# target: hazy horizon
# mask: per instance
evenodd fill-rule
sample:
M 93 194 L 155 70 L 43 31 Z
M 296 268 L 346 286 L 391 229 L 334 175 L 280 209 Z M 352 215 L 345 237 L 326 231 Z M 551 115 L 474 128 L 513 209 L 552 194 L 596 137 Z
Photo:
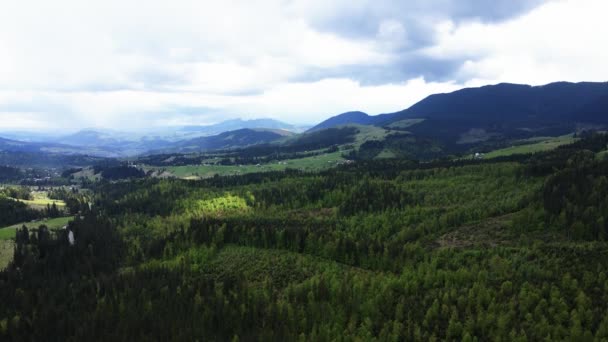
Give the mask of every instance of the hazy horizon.
M 294 123 L 284 120 L 265 117 L 246 119 L 237 117 L 233 118 L 206 123 L 199 123 L 174 125 L 161 127 L 156 126 L 146 127 L 132 127 L 118 128 L 103 126 L 93 126 L 59 129 L 33 128 L 13 129 L 0 127 L 0 138 L 2 133 L 11 134 L 16 134 L 21 133 L 25 134 L 29 133 L 44 136 L 59 136 L 86 131 L 110 132 L 121 133 L 129 133 L 150 134 L 163 132 L 191 126 L 205 127 L 212 126 L 240 119 L 245 122 L 249 121 L 266 120 L 268 119 L 273 120 L 297 127 L 311 127 L 318 123 Z

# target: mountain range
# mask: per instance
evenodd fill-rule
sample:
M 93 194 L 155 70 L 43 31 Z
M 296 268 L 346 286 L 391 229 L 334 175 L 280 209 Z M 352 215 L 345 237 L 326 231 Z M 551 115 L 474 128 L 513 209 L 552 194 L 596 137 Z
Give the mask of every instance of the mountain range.
M 540 86 L 534 86 L 505 83 L 474 88 L 467 88 L 449 93 L 431 95 L 408 108 L 392 113 L 373 115 L 358 111 L 347 112 L 330 118 L 304 132 L 306 128 L 271 119 L 231 120 L 212 125 L 184 126 L 169 130 L 137 134 L 107 130 L 89 129 L 58 137 L 32 136 L 27 143 L 25 133 L 13 133 L 11 139 L 0 139 L 0 151 L 35 151 L 73 154 L 77 153 L 110 157 L 132 156 L 145 153 L 163 152 L 182 153 L 242 148 L 260 144 L 279 143 L 288 135 L 301 134 L 304 138 L 313 133 L 318 134 L 333 134 L 330 128 L 352 125 L 375 126 L 385 131 L 382 135 L 394 140 L 395 133 L 409 135 L 408 141 L 432 141 L 431 145 L 438 143 L 445 147 L 468 146 L 489 141 L 522 138 L 543 135 L 555 135 L 567 133 L 583 128 L 601 129 L 608 126 L 608 83 L 583 82 L 579 83 L 558 82 Z
M 46 134 L 22 132 L 9 132 L 3 135 L 10 138 L 0 142 L 0 151 L 10 151 L 14 152 L 25 151 L 51 152 L 71 154 L 84 154 L 107 157 L 124 157 L 133 156 L 153 151 L 194 151 L 198 148 L 201 152 L 221 148 L 229 148 L 244 147 L 257 143 L 267 143 L 289 134 L 305 131 L 309 127 L 303 126 L 298 126 L 272 119 L 258 119 L 250 120 L 236 119 L 224 121 L 213 125 L 185 126 L 170 129 L 139 133 L 127 132 L 105 129 L 87 128 L 70 134 L 55 136 Z M 235 132 L 231 134 L 222 134 L 227 132 Z
M 184 132 L 194 132 L 199 134 L 208 136 L 211 135 L 215 135 L 229 131 L 249 128 L 250 129 L 259 129 L 259 128 L 283 130 L 298 133 L 304 131 L 308 127 L 295 125 L 272 119 L 254 119 L 250 120 L 236 119 L 221 122 L 217 124 L 209 125 L 185 126 L 180 128 L 179 131 Z
M 217 135 L 200 137 L 176 142 L 167 145 L 160 149 L 151 151 L 148 153 L 177 153 L 204 152 L 218 150 L 226 150 L 238 148 L 243 148 L 256 145 L 272 143 L 294 134 L 288 131 L 277 129 L 244 128 L 236 130 L 224 132 Z
M 372 116 L 362 112 L 348 112 L 332 117 L 313 127 L 310 131 L 346 124 L 361 124 L 384 125 L 405 119 L 419 118 L 461 121 L 474 121 L 482 123 L 511 122 L 575 122 L 608 123 L 608 117 L 604 115 L 608 107 L 608 82 L 600 83 L 584 82 L 578 83 L 558 82 L 540 86 L 534 86 L 505 83 L 474 88 L 466 88 L 451 93 L 431 95 L 406 109 L 393 113 Z
M 467 88 L 449 93 L 431 95 L 410 107 L 397 112 L 378 115 L 370 115 L 360 112 L 348 112 L 333 117 L 313 127 L 310 131 L 351 124 L 361 124 L 405 130 L 410 133 L 438 140 L 448 144 L 466 143 L 484 141 L 494 137 L 511 138 L 541 135 L 556 135 L 571 132 L 581 128 L 599 128 L 608 125 L 608 82 L 598 83 L 586 82 L 578 83 L 559 82 L 540 86 L 534 86 L 505 83 L 475 88 Z

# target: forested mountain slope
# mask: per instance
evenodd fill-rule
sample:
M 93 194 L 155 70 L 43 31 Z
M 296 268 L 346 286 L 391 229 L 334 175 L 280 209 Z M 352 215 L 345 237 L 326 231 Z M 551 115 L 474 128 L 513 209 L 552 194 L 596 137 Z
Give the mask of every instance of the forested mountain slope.
M 608 83 L 598 83 L 586 82 L 578 83 L 559 82 L 540 86 L 534 86 L 505 83 L 474 88 L 467 88 L 449 93 L 431 95 L 408 108 L 398 112 L 379 115 L 369 115 L 358 112 L 341 114 L 325 121 L 316 127 L 324 128 L 338 125 L 355 124 L 362 124 L 393 127 L 400 122 L 410 122 L 406 130 L 420 139 L 431 139 L 444 145 L 444 150 L 458 150 L 459 145 L 474 145 L 486 141 L 502 141 L 513 139 L 547 135 L 556 136 L 572 132 L 582 127 L 591 126 L 596 128 L 608 126 Z M 412 119 L 420 119 L 413 124 Z
M 599 109 L 603 104 L 597 101 L 608 96 L 608 83 L 595 83 L 587 82 L 577 83 L 559 82 L 540 86 L 533 86 L 505 83 L 474 88 L 467 88 L 446 94 L 438 94 L 432 95 L 403 111 L 395 113 L 389 121 L 394 121 L 402 118 L 413 117 L 475 121 L 486 122 L 511 122 L 516 121 L 525 122 L 542 120 L 556 122 L 584 121 L 586 112 Z M 608 122 L 607 116 L 604 123 Z M 604 107 L 605 113 L 608 108 Z

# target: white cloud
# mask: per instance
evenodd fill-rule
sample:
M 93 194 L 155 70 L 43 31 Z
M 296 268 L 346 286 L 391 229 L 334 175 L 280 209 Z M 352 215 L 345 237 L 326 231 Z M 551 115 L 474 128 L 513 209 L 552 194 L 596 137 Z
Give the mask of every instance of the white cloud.
M 325 79 L 317 82 L 307 83 L 296 83 L 286 84 L 272 89 L 260 96 L 255 97 L 244 103 L 247 106 L 252 106 L 260 114 L 264 112 L 279 115 L 288 107 L 291 115 L 303 118 L 309 122 L 313 122 L 325 119 L 329 116 L 352 110 L 360 110 L 375 114 L 397 111 L 415 103 L 430 94 L 435 93 L 452 91 L 458 89 L 457 85 L 450 83 L 428 83 L 422 78 L 416 78 L 403 83 L 372 86 L 363 86 L 358 82 L 348 79 Z
M 207 123 L 235 117 L 273 117 L 300 123 L 313 123 L 343 111 L 363 110 L 373 114 L 400 110 L 432 93 L 450 91 L 463 86 L 506 81 L 536 84 L 560 80 L 604 80 L 608 77 L 606 45 L 603 41 L 608 32 L 603 16 L 608 9 L 603 0 L 567 0 L 548 3 L 528 13 L 505 22 L 445 20 L 446 12 L 436 17 L 427 2 L 408 3 L 408 9 L 393 9 L 400 2 L 279 0 L 245 1 L 150 0 L 145 2 L 130 0 L 63 0 L 51 1 L 22 0 L 0 2 L 0 129 L 31 128 L 74 129 L 91 126 L 102 126 L 122 129 L 182 123 Z M 415 66 L 407 63 L 412 56 L 426 58 L 429 63 L 461 62 L 456 75 L 443 75 L 444 82 L 427 82 L 423 76 L 368 84 L 359 81 L 358 68 L 395 68 L 395 74 Z M 373 15 L 375 21 L 370 21 L 369 35 L 345 34 L 317 23 L 350 20 L 340 12 Z M 415 26 L 423 21 L 435 28 L 436 40 L 431 47 L 421 50 Z M 410 22 L 399 19 L 401 14 L 412 10 L 417 20 Z M 447 8 L 456 8 L 460 2 L 437 0 Z M 425 75 L 414 70 L 408 75 Z M 347 27 L 358 26 L 349 22 Z
M 466 59 L 459 71 L 459 78 L 465 80 L 477 79 L 476 83 L 512 82 L 534 84 L 543 84 L 555 81 L 608 81 L 608 46 L 605 42 L 608 35 L 608 26 L 605 20 L 605 15 L 608 11 L 608 2 L 601 0 L 565 0 L 549 2 L 522 16 L 499 24 L 486 24 L 478 22 L 468 23 L 458 26 L 446 21 L 437 28 L 438 38 L 436 45 L 424 51 L 428 56 L 441 59 Z
M 362 110 L 371 113 L 381 113 L 399 110 L 420 100 L 432 93 L 455 91 L 459 86 L 452 83 L 439 83 L 427 82 L 422 78 L 416 78 L 403 83 L 372 86 L 366 86 L 349 79 L 326 79 L 316 82 L 284 83 L 273 87 L 259 94 L 247 95 L 229 95 L 203 94 L 196 92 L 172 92 L 129 90 L 94 92 L 51 92 L 13 93 L 9 96 L 0 94 L 0 104 L 8 98 L 13 99 L 12 106 L 28 108 L 28 103 L 33 102 L 42 104 L 64 114 L 59 116 L 59 121 L 54 114 L 45 127 L 55 129 L 72 129 L 79 127 L 140 128 L 153 125 L 170 125 L 204 123 L 211 123 L 219 120 L 239 117 L 246 118 L 272 117 L 298 123 L 314 123 L 335 114 L 351 110 Z M 15 128 L 14 124 L 0 121 L 0 128 Z M 33 119 L 30 114 L 28 121 L 21 120 L 20 123 L 31 123 Z M 69 123 L 77 117 L 77 126 Z M 180 108 L 189 111 L 180 113 Z M 45 113 L 39 113 L 41 118 Z
M 404 26 L 401 22 L 392 19 L 388 19 L 381 22 L 378 29 L 377 36 L 379 42 L 385 46 L 390 49 L 403 48 L 407 46 L 408 42 L 407 32 Z
M 17 130 L 21 129 L 26 128 L 33 130 L 43 130 L 49 127 L 44 122 L 39 119 L 43 113 L 29 112 L 6 112 L 0 111 L 0 128 L 5 129 L 13 129 Z
M 270 73 L 269 61 L 278 66 L 277 76 L 264 78 L 258 83 L 284 81 L 288 77 L 294 77 L 310 68 L 326 68 L 365 63 L 382 63 L 387 57 L 375 47 L 373 41 L 350 41 L 331 33 L 314 31 L 302 18 L 285 16 L 278 1 L 251 2 L 245 1 L 212 2 L 191 0 L 161 1 L 147 1 L 145 5 L 137 1 L 77 1 L 63 0 L 51 2 L 25 0 L 17 2 L 3 2 L 0 6 L 0 47 L 4 53 L 0 60 L 0 87 L 7 89 L 70 89 L 86 87 L 120 87 L 129 88 L 174 86 L 170 79 L 192 81 L 194 86 L 203 85 L 202 90 L 244 92 L 241 76 L 245 78 L 262 73 Z M 169 79 L 155 79 L 146 84 L 139 78 L 142 74 L 163 75 Z

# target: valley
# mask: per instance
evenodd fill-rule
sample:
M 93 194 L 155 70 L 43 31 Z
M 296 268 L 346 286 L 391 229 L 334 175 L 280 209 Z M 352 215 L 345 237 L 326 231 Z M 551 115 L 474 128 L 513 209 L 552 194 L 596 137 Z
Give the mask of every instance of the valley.
M 398 342 L 404 341 L 523 342 L 539 341 L 608 342 L 608 28 L 606 0 L 390 0 L 318 1 L 312 0 L 192 1 L 55 0 L 51 1 L 0 1 L 0 342 L 63 341 Z
M 375 116 L 351 111 L 301 132 L 274 127 L 242 127 L 214 134 L 153 143 L 133 155 L 122 147 L 114 154 L 87 154 L 101 148 L 94 133 L 72 136 L 94 138 L 90 145 L 81 142 L 82 153 L 62 152 L 47 153 L 41 142 L 3 145 L 0 160 L 0 339 L 12 340 L 56 338 L 64 340 L 80 340 L 103 335 L 105 340 L 416 340 L 512 340 L 602 340 L 608 338 L 608 286 L 608 223 L 608 136 L 596 115 L 591 126 L 564 112 L 558 121 L 538 120 L 535 111 L 507 121 L 480 117 L 481 113 L 502 115 L 506 102 L 494 108 L 490 102 L 470 99 L 479 91 L 483 100 L 498 90 L 511 97 L 513 90 L 534 107 L 547 89 L 574 86 L 561 84 L 542 88 L 499 85 L 433 96 L 405 111 Z M 481 106 L 463 105 L 456 95 Z M 603 86 L 583 84 L 584 92 Z M 182 128 L 191 132 L 201 127 Z

